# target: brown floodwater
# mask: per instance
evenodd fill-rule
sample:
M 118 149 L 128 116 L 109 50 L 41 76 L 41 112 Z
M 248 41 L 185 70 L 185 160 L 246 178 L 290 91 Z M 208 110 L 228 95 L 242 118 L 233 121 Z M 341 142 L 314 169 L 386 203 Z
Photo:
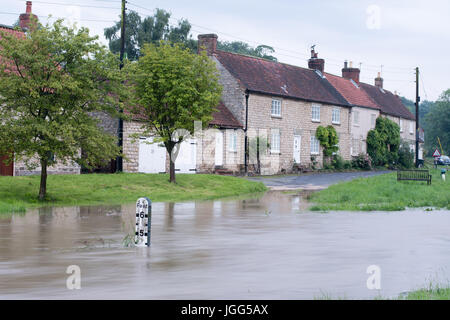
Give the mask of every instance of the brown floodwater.
M 427 211 L 418 209 L 395 212 L 337 212 L 323 213 L 307 211 L 307 204 L 302 195 L 268 191 L 265 195 L 246 199 L 175 203 L 153 203 L 151 248 L 126 247 L 126 236 L 133 233 L 135 212 L 134 205 L 119 206 L 47 208 L 29 211 L 24 215 L 0 216 L 0 299 L 111 299 L 310 299 L 328 296 L 336 298 L 372 298 L 377 296 L 394 297 L 401 293 L 427 285 L 430 280 L 448 283 L 447 276 L 450 265 L 450 212 L 446 210 Z M 68 265 L 78 265 L 81 270 L 81 290 L 69 290 L 66 286 Z M 366 271 L 369 265 L 378 265 L 381 271 L 381 290 L 368 290 L 366 283 L 369 276 Z

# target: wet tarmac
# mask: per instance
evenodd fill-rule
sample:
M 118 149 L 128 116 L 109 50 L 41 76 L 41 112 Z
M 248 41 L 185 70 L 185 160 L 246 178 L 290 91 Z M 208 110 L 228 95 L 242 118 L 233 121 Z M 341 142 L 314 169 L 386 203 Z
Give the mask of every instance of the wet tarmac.
M 400 212 L 334 212 L 324 213 L 307 211 L 308 204 L 301 193 L 269 192 L 262 196 L 247 199 L 176 203 L 154 203 L 152 214 L 152 243 L 150 248 L 127 247 L 127 235 L 133 235 L 135 210 L 134 205 L 111 207 L 73 207 L 32 210 L 23 215 L 0 217 L 0 299 L 237 299 L 311 299 L 326 297 L 356 299 L 369 299 L 377 296 L 394 297 L 401 293 L 427 285 L 430 280 L 448 283 L 447 277 L 450 266 L 450 214 L 449 210 L 429 211 L 417 209 Z M 66 288 L 67 268 L 71 265 L 78 265 L 81 271 L 81 290 L 70 290 Z M 366 284 L 369 276 L 366 272 L 369 265 L 378 265 L 381 271 L 381 290 L 369 290 Z

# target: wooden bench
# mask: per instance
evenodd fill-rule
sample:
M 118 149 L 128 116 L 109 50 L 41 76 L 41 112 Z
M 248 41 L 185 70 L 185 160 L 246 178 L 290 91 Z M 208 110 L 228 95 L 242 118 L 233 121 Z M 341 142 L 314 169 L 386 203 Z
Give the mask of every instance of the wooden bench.
M 397 181 L 411 180 L 414 181 L 426 181 L 428 185 L 431 185 L 432 176 L 430 175 L 428 170 L 398 170 L 397 173 Z

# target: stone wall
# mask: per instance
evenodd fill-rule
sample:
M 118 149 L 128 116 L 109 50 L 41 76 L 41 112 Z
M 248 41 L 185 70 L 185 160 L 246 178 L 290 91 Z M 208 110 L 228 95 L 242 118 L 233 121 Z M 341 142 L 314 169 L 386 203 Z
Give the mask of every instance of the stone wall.
M 245 126 L 245 88 L 242 88 L 240 84 L 219 61 L 215 57 L 211 57 L 216 63 L 217 69 L 220 75 L 219 82 L 222 87 L 222 96 L 221 98 L 227 108 L 231 111 L 234 116 L 241 124 Z
M 135 139 L 132 135 L 135 134 L 139 134 L 143 132 L 142 126 L 142 122 L 132 121 L 124 121 L 123 128 L 123 150 L 124 154 L 123 165 L 123 172 L 138 172 L 139 166 L 139 138 Z
M 25 161 L 21 160 L 14 162 L 14 175 L 17 176 L 36 175 L 41 173 L 41 168 L 39 162 L 37 158 L 30 160 L 30 163 L 34 164 L 33 168 L 28 168 Z M 80 174 L 80 166 L 72 161 L 68 161 L 66 164 L 61 161 L 57 161 L 55 165 L 48 167 L 47 170 L 48 174 Z
M 311 158 L 310 139 L 315 133 L 318 126 L 324 126 L 333 125 L 339 136 L 339 153 L 345 160 L 350 160 L 350 145 L 349 108 L 344 107 L 340 107 L 340 124 L 333 124 L 332 123 L 332 111 L 335 106 L 323 104 L 314 103 L 316 105 L 320 105 L 320 122 L 314 122 L 311 120 L 312 108 L 313 103 L 285 98 L 273 97 L 267 95 L 255 94 L 251 93 L 249 99 L 249 140 L 256 137 L 258 130 L 260 135 L 267 135 L 269 142 L 271 138 L 271 130 L 276 129 L 280 131 L 280 154 L 272 154 L 269 149 L 263 156 L 263 163 L 261 174 L 275 174 L 281 172 L 292 172 L 294 162 L 293 155 L 293 143 L 294 135 L 301 135 L 301 146 L 300 165 L 310 166 L 312 163 Z M 271 116 L 271 111 L 272 99 L 276 99 L 281 100 L 281 117 L 275 117 Z M 323 156 L 322 148 L 320 147 L 319 155 L 315 156 L 318 166 L 322 166 Z

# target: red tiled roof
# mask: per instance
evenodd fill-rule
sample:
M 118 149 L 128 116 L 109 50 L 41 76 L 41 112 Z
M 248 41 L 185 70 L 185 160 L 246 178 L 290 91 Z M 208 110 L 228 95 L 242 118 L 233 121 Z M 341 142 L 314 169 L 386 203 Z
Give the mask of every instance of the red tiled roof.
M 360 85 L 367 93 L 377 104 L 381 106 L 381 112 L 390 115 L 407 119 L 411 120 L 415 120 L 415 116 L 405 107 L 398 96 L 385 89 L 381 89 L 375 86 L 364 83 L 360 83 Z
M 0 23 L 0 31 L 4 31 L 5 31 L 9 33 L 23 36 L 25 32 L 16 30 L 12 27 L 7 26 L 5 25 L 1 25 Z M 0 33 L 0 40 L 1 38 L 1 32 Z
M 357 106 L 367 107 L 376 109 L 380 109 L 380 106 L 373 101 L 366 92 L 365 90 L 360 87 L 356 87 L 351 80 L 334 75 L 327 73 L 325 73 L 326 78 L 341 95 L 351 104 Z
M 325 79 L 320 76 L 313 70 L 267 60 L 218 50 L 215 55 L 219 61 L 240 83 L 244 88 L 250 91 L 311 101 L 338 105 L 349 106 L 347 102 L 331 84 Z
M 213 112 L 212 117 L 213 115 L 213 119 L 209 124 L 209 125 L 222 127 L 223 128 L 242 128 L 243 126 L 233 115 L 229 110 L 223 103 L 222 100 L 217 107 L 216 106 L 217 111 Z
M 208 124 L 211 126 L 217 126 L 221 128 L 242 128 L 243 126 L 233 115 L 225 105 L 221 101 L 214 112 L 212 114 L 213 120 Z M 124 112 L 127 116 L 131 116 L 132 120 L 139 121 L 144 121 L 147 119 L 143 115 L 134 113 L 132 111 L 133 107 L 129 106 L 124 107 Z M 140 109 L 134 109 L 134 112 L 136 112 Z

